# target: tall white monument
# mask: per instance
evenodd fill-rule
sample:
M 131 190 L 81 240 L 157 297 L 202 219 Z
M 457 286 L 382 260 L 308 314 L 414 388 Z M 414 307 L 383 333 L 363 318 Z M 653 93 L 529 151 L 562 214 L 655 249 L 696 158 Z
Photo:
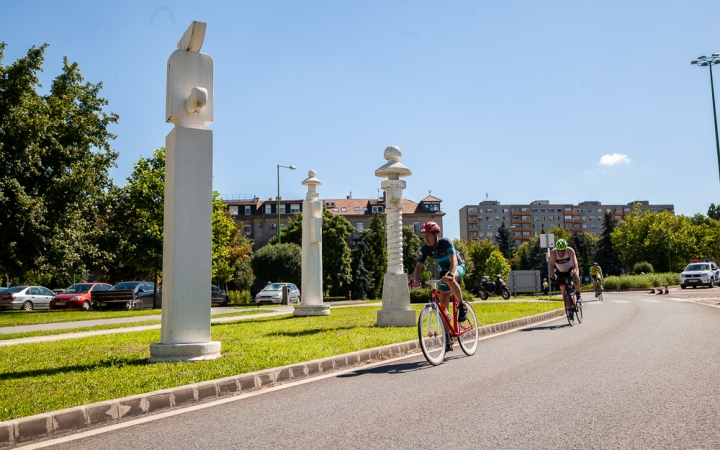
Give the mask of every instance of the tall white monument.
M 294 316 L 305 316 L 330 315 L 329 306 L 323 305 L 322 243 L 323 207 L 322 202 L 318 200 L 319 195 L 316 191 L 316 187 L 322 184 L 320 180 L 316 178 L 315 170 L 309 170 L 307 179 L 301 183 L 309 188 L 303 203 L 302 230 L 302 253 L 301 270 L 302 292 L 301 296 L 302 304 L 294 308 Z
M 212 131 L 203 129 L 213 122 L 213 58 L 199 52 L 204 39 L 206 24 L 202 22 L 193 22 L 179 41 L 177 49 L 168 59 L 166 101 L 166 121 L 176 125 L 166 138 L 166 158 L 163 259 L 163 293 L 161 343 L 151 345 L 151 361 L 209 360 L 220 357 L 220 342 L 213 342 L 210 337 L 212 214 L 212 173 L 213 139 Z
M 378 326 L 415 326 L 415 311 L 410 309 L 410 300 L 407 275 L 403 271 L 402 230 L 402 191 L 406 188 L 406 183 L 398 178 L 412 175 L 411 170 L 399 162 L 402 156 L 401 150 L 396 146 L 388 146 L 384 152 L 384 157 L 388 162 L 374 172 L 376 176 L 389 178 L 381 183 L 381 188 L 385 190 L 386 210 L 387 249 L 388 259 L 387 272 L 384 277 L 382 300 L 382 309 L 378 311 L 377 322 Z

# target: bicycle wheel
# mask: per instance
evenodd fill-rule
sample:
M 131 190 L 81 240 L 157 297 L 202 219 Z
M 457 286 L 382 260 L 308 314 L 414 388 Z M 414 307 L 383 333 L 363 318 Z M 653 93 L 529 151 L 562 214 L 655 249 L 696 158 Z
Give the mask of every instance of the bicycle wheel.
M 448 338 L 445 332 L 444 325 L 438 309 L 432 305 L 428 305 L 421 311 L 418 322 L 418 334 L 421 349 L 428 362 L 433 365 L 439 365 L 444 360 L 446 349 L 446 342 Z
M 603 290 L 601 286 L 599 290 L 598 299 L 601 301 L 603 301 Z
M 472 356 L 477 350 L 479 338 L 479 332 L 477 320 L 475 313 L 471 306 L 467 302 L 463 302 L 468 309 L 467 319 L 458 325 L 461 331 L 465 331 L 459 337 L 459 345 L 463 352 L 468 356 Z
M 565 309 L 566 313 L 566 317 L 571 328 L 574 324 L 574 323 L 575 318 L 571 319 L 571 315 L 575 316 L 574 315 L 574 312 L 571 306 L 571 308 L 566 307 Z M 566 288 L 564 292 L 564 299 L 566 306 L 568 303 L 572 304 L 572 301 L 568 292 L 567 287 Z
M 576 309 L 575 316 L 578 323 L 582 323 L 583 316 L 582 301 L 583 300 L 577 300 L 576 305 Z

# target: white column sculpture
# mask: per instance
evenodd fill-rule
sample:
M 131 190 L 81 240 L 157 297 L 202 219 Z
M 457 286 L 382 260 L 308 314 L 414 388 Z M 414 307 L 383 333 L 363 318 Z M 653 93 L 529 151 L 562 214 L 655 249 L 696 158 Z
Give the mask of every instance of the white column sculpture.
M 163 257 L 163 293 L 161 343 L 151 345 L 151 361 L 211 360 L 220 357 L 221 342 L 212 342 L 210 336 L 212 216 L 212 173 L 213 139 L 212 131 L 203 129 L 213 122 L 213 60 L 210 55 L 199 53 L 204 39 L 206 23 L 193 21 L 167 62 L 166 121 L 176 125 L 166 138 L 166 156 Z
M 396 146 L 388 146 L 384 152 L 384 157 L 388 162 L 374 172 L 376 176 L 389 178 L 381 183 L 381 187 L 386 193 L 385 198 L 388 265 L 384 278 L 382 298 L 382 309 L 378 311 L 377 322 L 378 326 L 415 326 L 415 311 L 410 309 L 410 300 L 407 275 L 403 271 L 402 234 L 402 191 L 406 188 L 406 183 L 398 178 L 412 175 L 411 170 L 399 162 L 402 156 L 401 150 Z
M 303 203 L 302 228 L 301 293 L 302 303 L 294 308 L 294 316 L 307 316 L 330 315 L 330 307 L 323 304 L 322 240 L 323 210 L 322 202 L 317 199 L 319 195 L 316 191 L 316 186 L 321 185 L 321 181 L 315 177 L 317 173 L 313 170 L 309 170 L 307 179 L 301 183 L 309 188 Z

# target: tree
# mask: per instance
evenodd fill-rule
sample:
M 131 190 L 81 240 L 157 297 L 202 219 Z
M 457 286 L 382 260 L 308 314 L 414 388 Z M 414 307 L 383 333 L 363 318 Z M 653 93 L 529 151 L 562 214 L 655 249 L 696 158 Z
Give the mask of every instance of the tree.
M 373 280 L 373 284 L 369 294 L 372 299 L 382 298 L 382 288 L 384 276 L 387 271 L 386 225 L 376 212 L 373 216 L 370 227 L 362 232 L 361 236 L 366 239 L 367 249 L 363 257 L 363 263 L 365 268 L 372 274 Z
M 455 241 L 454 245 L 458 251 L 460 251 L 464 259 L 466 268 L 466 275 L 464 278 L 464 282 L 467 289 L 474 292 L 479 288 L 482 276 L 487 275 L 487 261 L 495 250 L 499 250 L 497 244 L 487 239 L 480 239 L 463 242 L 464 241 Z
M 256 277 L 254 287 L 254 291 L 259 291 L 269 282 L 287 282 L 295 284 L 301 287 L 301 250 L 298 245 L 291 243 L 285 243 L 274 245 L 266 245 L 254 253 L 251 260 L 251 266 Z
M 31 48 L 26 55 L 8 66 L 2 66 L 5 44 L 0 42 L 0 211 L 0 272 L 18 280 L 33 271 L 68 277 L 94 266 L 102 258 L 97 241 L 102 231 L 96 226 L 97 207 L 111 186 L 108 171 L 118 157 L 109 144 L 115 137 L 107 128 L 118 121 L 118 115 L 102 110 L 109 103 L 98 95 L 103 83 L 85 83 L 77 64 L 64 59 L 62 73 L 55 78 L 46 94 L 38 93 L 41 87 L 37 74 L 42 71 L 46 45 Z
M 621 271 L 619 252 L 614 249 L 612 242 L 611 235 L 615 229 L 617 222 L 613 217 L 611 213 L 605 212 L 603 219 L 603 231 L 597 245 L 597 249 L 595 257 L 596 262 L 601 266 L 604 275 L 619 275 Z
M 423 243 L 422 239 L 416 234 L 412 226 L 403 226 L 402 230 L 403 236 L 403 266 L 406 273 L 412 274 L 418 259 L 418 256 Z
M 595 258 L 597 247 L 597 238 L 587 233 L 581 232 L 571 236 L 568 242 L 571 247 L 575 250 L 578 261 L 580 272 L 580 276 L 589 275 L 590 266 Z
M 504 221 L 503 221 L 497 231 L 495 238 L 495 242 L 499 247 L 500 252 L 509 260 L 513 257 L 515 249 L 514 241 L 514 237 L 510 229 L 506 226 Z
M 364 256 L 367 250 L 367 245 L 368 235 L 364 233 L 361 238 L 357 243 L 352 252 L 352 259 L 351 268 L 353 277 L 352 286 L 352 290 L 354 298 L 359 299 L 366 299 L 368 294 L 371 290 L 374 282 L 372 275 L 365 267 L 363 262 Z
M 508 280 L 508 278 L 511 268 L 505 257 L 498 248 L 494 248 L 485 263 L 485 274 L 492 280 L 494 280 L 496 275 L 502 275 L 504 280 Z
M 344 216 L 333 214 L 324 208 L 323 213 L 322 246 L 323 282 L 325 291 L 338 295 L 344 287 L 349 287 L 352 281 L 351 254 L 347 239 L 355 229 Z M 281 231 L 281 241 L 302 246 L 302 213 L 297 213 Z M 269 241 L 269 245 L 274 245 L 278 242 L 274 235 Z
M 715 220 L 720 220 L 720 204 L 718 205 L 713 204 L 715 203 L 711 203 L 707 213 L 707 216 Z
M 252 245 L 249 240 L 242 235 L 242 223 L 236 224 L 218 192 L 213 192 L 212 237 L 212 279 L 220 283 L 225 283 L 226 292 L 228 282 L 235 279 L 242 263 L 249 261 L 252 255 Z

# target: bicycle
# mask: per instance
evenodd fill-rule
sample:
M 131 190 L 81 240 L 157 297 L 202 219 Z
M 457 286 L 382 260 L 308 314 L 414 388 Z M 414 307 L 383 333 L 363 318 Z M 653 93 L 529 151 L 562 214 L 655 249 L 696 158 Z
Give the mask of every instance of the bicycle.
M 564 280 L 559 280 L 559 284 L 565 284 L 564 299 L 566 313 L 566 317 L 570 326 L 572 327 L 575 321 L 582 323 L 583 316 L 582 307 L 582 300 L 576 298 L 575 287 L 572 278 Z M 568 308 L 567 305 L 572 305 L 574 302 L 576 306 Z M 571 320 L 571 312 L 575 314 Z
M 418 335 L 422 351 L 428 362 L 435 366 L 441 364 L 445 357 L 448 339 L 457 338 L 461 349 L 468 356 L 472 356 L 477 350 L 479 339 L 479 334 L 476 316 L 472 308 L 467 302 L 462 301 L 467 311 L 467 317 L 463 322 L 458 321 L 459 304 L 456 298 L 451 294 L 453 313 L 452 318 L 447 309 L 439 304 L 437 285 L 442 280 L 430 280 L 425 282 L 425 285 L 432 285 L 429 297 L 429 302 L 420 313 L 418 323 Z
M 594 281 L 595 295 L 595 297 L 599 299 L 601 301 L 603 301 L 603 289 L 598 278 L 596 277 Z

